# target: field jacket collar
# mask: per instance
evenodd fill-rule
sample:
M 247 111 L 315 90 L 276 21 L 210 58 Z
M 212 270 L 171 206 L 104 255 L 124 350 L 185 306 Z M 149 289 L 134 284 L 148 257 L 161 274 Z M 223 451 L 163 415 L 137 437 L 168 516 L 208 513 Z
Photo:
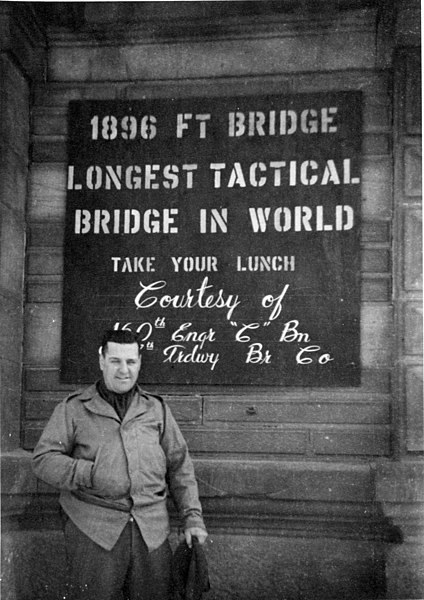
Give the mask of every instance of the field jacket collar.
M 87 410 L 93 413 L 120 421 L 119 417 L 111 405 L 102 398 L 98 392 L 95 383 L 87 388 L 80 394 L 79 398 L 84 404 Z M 122 423 L 138 417 L 143 414 L 148 410 L 148 398 L 145 392 L 137 385 L 135 393 Z

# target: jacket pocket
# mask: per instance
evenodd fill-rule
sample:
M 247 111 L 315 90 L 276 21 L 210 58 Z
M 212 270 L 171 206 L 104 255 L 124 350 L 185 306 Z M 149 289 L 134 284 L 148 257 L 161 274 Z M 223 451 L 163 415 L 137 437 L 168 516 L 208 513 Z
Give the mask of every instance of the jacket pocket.
M 106 443 L 101 445 L 97 451 L 92 472 L 92 484 L 91 491 L 97 495 L 104 498 L 113 498 L 118 499 L 128 495 L 130 488 L 130 482 L 128 474 L 127 463 L 124 452 L 119 447 L 115 447 L 112 443 Z

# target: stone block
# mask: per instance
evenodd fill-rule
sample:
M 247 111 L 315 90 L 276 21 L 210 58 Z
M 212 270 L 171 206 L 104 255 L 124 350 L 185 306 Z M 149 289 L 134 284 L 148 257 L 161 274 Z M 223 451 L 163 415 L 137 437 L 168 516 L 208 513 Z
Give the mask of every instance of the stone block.
M 200 424 L 202 420 L 203 406 L 202 397 L 194 395 L 169 396 L 163 395 L 163 399 L 167 402 L 175 418 L 179 423 L 194 424 Z
M 361 300 L 366 303 L 369 302 L 389 302 L 391 298 L 391 277 L 389 276 L 385 278 L 381 278 L 363 277 L 361 285 Z
M 374 134 L 389 133 L 391 125 L 391 112 L 388 92 L 389 88 L 388 76 L 384 71 L 374 72 L 360 72 L 338 71 L 336 75 L 332 72 L 322 72 L 318 70 L 310 73 L 298 73 L 292 82 L 293 90 L 298 93 L 323 92 L 345 90 L 361 90 L 363 94 L 363 133 Z
M 211 590 L 204 596 L 209 600 L 292 600 L 369 600 L 383 597 L 383 577 L 384 563 L 380 547 L 376 542 L 320 537 L 316 539 L 301 537 L 291 537 L 252 531 L 245 534 L 232 533 L 212 533 L 205 547 L 211 586 Z M 58 530 L 31 530 L 23 531 L 10 531 L 3 538 L 3 600 L 55 600 L 66 596 L 66 559 L 62 532 Z M 178 542 L 172 538 L 174 548 Z
M 221 459 L 205 459 L 197 458 L 195 462 L 196 472 L 202 497 L 213 498 L 219 497 L 250 498 L 281 500 L 331 502 L 371 502 L 374 496 L 372 476 L 369 464 L 355 464 L 336 462 L 303 462 L 299 461 L 230 459 L 225 457 Z
M 64 241 L 64 226 L 62 223 L 54 222 L 43 222 L 39 223 L 31 223 L 29 229 L 29 243 L 31 248 L 48 246 L 50 248 L 62 248 Z
M 32 153 L 32 158 L 35 163 L 52 163 L 56 162 L 63 163 L 67 163 L 68 154 L 65 137 L 59 139 L 37 136 L 33 136 Z
M 2 399 L 1 406 L 1 430 L 2 450 L 7 451 L 19 447 L 20 443 L 21 419 L 21 392 L 22 370 L 21 363 L 8 360 L 4 357 L 0 358 L 0 370 L 1 392 Z
M 403 232 L 404 246 L 404 261 L 403 268 L 404 286 L 407 291 L 421 291 L 423 288 L 423 261 L 422 263 L 423 233 L 422 214 L 421 210 L 407 209 L 404 214 Z
M 421 146 L 407 146 L 404 150 L 404 192 L 407 197 L 421 197 L 422 193 L 422 151 Z
M 370 220 L 379 219 L 390 218 L 392 214 L 392 186 L 391 163 L 389 157 L 368 157 L 363 160 L 362 173 L 362 218 Z
M 35 106 L 33 112 L 33 118 L 32 133 L 36 136 L 65 136 L 67 133 L 67 109 L 64 107 L 53 107 Z
M 366 247 L 362 252 L 362 260 L 361 271 L 365 272 L 380 273 L 388 272 L 390 269 L 390 254 L 388 249 L 384 248 L 370 248 Z
M 2 144 L 6 144 L 9 149 L 17 153 L 22 153 L 27 156 L 29 140 L 29 89 L 28 82 L 12 61 L 4 53 L 0 57 L 0 79 L 2 83 L 0 90 L 2 105 L 2 116 L 0 120 L 0 139 Z
M 43 83 L 35 82 L 33 88 L 34 102 L 34 106 L 53 107 L 62 106 L 64 110 L 67 110 L 68 102 L 72 100 L 79 100 L 84 98 L 84 90 L 86 87 L 85 83 L 81 85 L 76 84 L 70 87 L 65 84 L 60 82 L 56 83 L 49 82 L 48 87 Z M 96 96 L 96 90 L 90 87 L 93 99 Z M 109 96 L 105 95 L 110 98 L 110 85 L 108 85 Z M 107 86 L 101 86 L 104 88 Z
M 44 276 L 53 275 L 61 276 L 63 272 L 63 252 L 62 248 L 54 247 L 49 247 L 46 239 L 46 246 L 31 248 L 28 253 L 28 275 L 42 275 Z
M 26 496 L 33 494 L 37 491 L 37 483 L 31 467 L 31 457 L 30 453 L 20 450 L 3 455 L 1 459 L 2 483 L 2 494 L 11 496 L 16 495 L 17 498 L 20 495 Z
M 300 428 L 296 430 L 283 429 L 275 430 L 266 430 L 238 429 L 226 430 L 220 429 L 184 430 L 184 434 L 191 452 L 231 453 L 278 454 L 304 454 L 306 450 L 307 433 Z
M 26 391 L 55 391 L 59 393 L 65 394 L 74 390 L 76 388 L 71 384 L 67 384 L 61 383 L 59 368 L 55 367 L 39 367 L 27 365 L 24 369 L 24 386 Z
M 278 73 L 273 75 L 266 75 L 251 78 L 247 77 L 242 78 L 236 77 L 187 80 L 183 87 L 178 80 L 121 83 L 122 89 L 116 97 L 123 97 L 128 100 L 141 99 L 167 98 L 172 97 L 190 98 L 199 96 L 222 97 L 234 95 L 246 96 L 263 94 L 265 87 L 268 94 L 281 94 L 284 89 L 283 94 L 291 93 L 293 89 L 291 75 Z
M 408 49 L 405 59 L 406 64 L 403 68 L 403 72 L 406 82 L 404 85 L 406 93 L 403 104 L 403 123 L 405 133 L 422 135 L 422 72 L 421 57 L 418 47 L 415 52 Z M 419 14 L 415 14 L 411 4 L 407 9 L 406 5 L 400 13 L 403 18 L 407 13 L 410 18 L 410 22 L 409 33 L 415 32 L 416 37 L 416 42 L 420 44 L 421 33 L 417 27 L 420 20 Z M 414 9 L 419 11 L 420 9 L 417 3 L 415 3 Z
M 65 216 L 66 196 L 66 169 L 64 164 L 58 163 L 49 163 L 45 164 L 37 163 L 33 163 L 31 169 L 30 177 L 29 200 L 28 214 L 31 221 L 64 221 Z
M 388 548 L 386 560 L 386 567 L 387 591 L 385 597 L 388 600 L 393 600 L 406 599 L 411 600 L 415 599 L 420 600 L 424 597 L 424 544 L 404 543 L 400 545 L 393 545 Z
M 390 149 L 391 139 L 389 135 L 380 133 L 375 133 L 373 134 L 364 134 L 363 138 L 362 149 L 363 154 L 373 156 L 379 155 L 388 156 L 390 153 Z
M 206 423 L 232 422 L 259 423 L 297 423 L 301 424 L 320 423 L 389 423 L 389 409 L 387 397 L 378 398 L 374 395 L 372 401 L 368 402 L 361 401 L 355 402 L 345 391 L 343 400 L 333 393 L 332 397 L 328 394 L 326 399 L 318 398 L 313 399 L 305 392 L 304 397 L 300 393 L 297 398 L 289 393 L 273 401 L 255 396 L 240 398 L 235 397 L 215 396 L 205 398 L 204 419 Z
M 408 355 L 423 355 L 423 304 L 421 303 L 411 301 L 404 304 L 403 308 L 404 316 L 404 331 L 402 337 L 404 341 L 404 352 Z
M 63 293 L 63 287 L 62 276 L 53 275 L 49 276 L 44 276 L 28 276 L 27 281 L 27 291 L 26 300 L 30 303 L 59 303 L 62 301 Z
M 381 551 L 376 544 L 348 540 L 291 538 L 268 535 L 212 535 L 205 549 L 208 562 L 212 589 L 206 597 L 210 600 L 323 600 L 368 600 L 383 597 L 383 574 L 384 564 Z
M 420 502 L 424 502 L 424 462 L 418 458 L 418 459 L 401 462 L 392 461 L 388 462 L 381 462 L 377 465 L 376 474 L 376 497 L 377 501 L 391 504 L 407 504 Z
M 361 240 L 363 244 L 370 243 L 390 243 L 390 235 L 391 223 L 386 220 L 381 221 L 366 221 L 362 222 L 361 227 Z
M 61 337 L 61 304 L 27 304 L 25 308 L 25 321 L 26 341 L 24 349 L 24 362 L 31 364 L 43 366 L 50 366 L 57 365 L 60 359 Z
M 38 442 L 46 423 L 46 420 L 42 421 L 26 421 L 23 428 L 22 433 L 22 447 L 26 450 L 32 451 L 35 447 Z
M 18 154 L 12 151 L 8 151 L 0 142 L 0 171 L 2 175 L 0 179 L 0 202 L 16 212 L 23 215 L 25 210 L 27 191 L 28 177 L 28 166 L 27 149 L 23 154 Z
M 411 366 L 406 369 L 405 378 L 406 411 L 407 413 L 406 424 L 407 428 L 406 433 L 406 440 L 407 450 L 411 452 L 424 452 L 424 446 L 423 399 L 423 370 L 422 366 Z
M 338 28 L 339 23 L 332 28 L 324 27 L 320 30 L 321 35 L 312 38 L 308 31 L 288 28 L 277 36 L 235 36 L 231 39 L 208 36 L 208 44 L 200 44 L 186 38 L 176 44 L 174 39 L 160 45 L 160 52 L 156 43 L 145 44 L 141 36 L 138 43 L 127 44 L 123 33 L 121 45 L 96 44 L 75 46 L 55 44 L 50 49 L 49 76 L 50 81 L 104 81 L 145 80 L 206 77 L 251 76 L 267 73 L 334 71 L 353 69 L 371 69 L 375 64 L 375 42 L 372 27 L 367 29 L 373 17 L 361 29 L 357 29 L 354 35 Z
M 2 596 L 3 600 L 56 600 L 66 597 L 65 583 L 66 579 L 66 557 L 62 531 L 13 530 L 6 533 L 3 526 L 2 541 Z
M 0 314 L 2 318 L 2 323 L 0 329 L 0 357 L 9 361 L 17 363 L 21 361 L 23 326 L 23 301 L 20 295 L 0 295 Z
M 25 393 L 26 418 L 30 420 L 39 420 L 49 418 L 55 406 L 68 395 L 64 392 L 60 391 L 51 392 L 47 391 L 41 392 L 30 392 Z M 174 417 L 178 422 L 188 424 L 197 424 L 201 422 L 202 410 L 202 400 L 200 397 L 184 395 L 178 396 L 170 396 L 162 395 L 163 398 L 170 408 Z
M 393 349 L 393 338 L 394 332 L 392 307 L 379 303 L 372 303 L 362 304 L 361 311 L 361 359 L 363 367 L 374 368 L 379 368 L 390 365 L 391 357 Z
M 20 213 L 16 213 L 4 205 L 0 204 L 0 289 L 2 288 L 9 293 L 21 296 L 23 293 L 23 279 L 25 255 L 25 224 Z
M 363 129 L 365 133 L 374 134 L 387 134 L 388 139 L 391 129 L 391 108 L 389 100 L 388 84 L 386 79 L 386 75 L 383 73 L 379 76 L 374 74 L 375 78 L 375 87 L 365 88 L 363 96 L 364 99 L 362 116 L 363 124 Z M 382 147 L 378 152 L 365 152 L 370 155 L 379 155 L 380 154 L 389 155 L 389 151 Z
M 380 462 L 376 463 L 375 480 L 375 498 L 382 508 L 383 514 L 391 521 L 398 531 L 397 544 L 386 545 L 386 596 L 387 600 L 412 599 L 421 600 L 424 596 L 424 546 L 423 542 L 424 522 L 424 464 L 421 458 L 415 454 L 415 457 L 409 456 L 405 461 L 396 461 Z
M 390 452 L 390 433 L 388 428 L 375 426 L 367 429 L 365 427 L 354 429 L 344 428 L 340 427 L 338 430 L 332 429 L 328 429 L 324 431 L 316 431 L 312 432 L 312 441 L 314 453 L 318 455 L 342 455 L 387 456 Z

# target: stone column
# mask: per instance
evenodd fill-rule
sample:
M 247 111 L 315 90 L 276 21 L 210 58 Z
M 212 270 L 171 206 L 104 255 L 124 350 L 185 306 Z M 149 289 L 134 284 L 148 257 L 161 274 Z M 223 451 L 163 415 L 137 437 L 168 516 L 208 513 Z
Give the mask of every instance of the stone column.
M 0 368 L 2 424 L 2 451 L 7 452 L 20 447 L 22 357 L 23 337 L 23 319 L 26 223 L 25 211 L 29 162 L 31 83 L 44 77 L 45 39 L 30 7 L 26 4 L 13 2 L 0 4 L 0 82 L 1 113 L 0 126 L 0 163 L 1 167 L 0 188 L 0 322 Z
M 424 448 L 423 427 L 422 313 L 422 151 L 420 31 L 420 7 L 418 2 L 403 0 L 396 5 L 395 50 L 393 65 L 393 117 L 394 194 L 393 217 L 393 297 L 395 313 L 393 388 L 393 461 L 378 465 L 376 481 L 376 498 L 381 504 L 383 510 L 397 530 L 397 536 L 387 545 L 386 568 L 387 599 L 424 599 L 424 464 L 422 458 Z

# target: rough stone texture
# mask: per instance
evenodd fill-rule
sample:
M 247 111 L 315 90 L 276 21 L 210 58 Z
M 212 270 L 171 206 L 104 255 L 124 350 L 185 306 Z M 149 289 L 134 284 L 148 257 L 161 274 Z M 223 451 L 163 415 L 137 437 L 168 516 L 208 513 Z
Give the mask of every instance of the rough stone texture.
M 376 496 L 377 500 L 393 504 L 397 502 L 401 503 L 410 504 L 417 502 L 424 503 L 424 467 L 421 461 L 417 460 L 411 460 L 407 462 L 396 462 L 382 463 L 378 465 L 376 481 Z
M 254 531 L 243 534 L 212 534 L 205 548 L 212 590 L 204 596 L 205 600 L 290 600 L 369 600 L 384 598 L 383 570 L 384 566 L 381 548 L 378 543 L 333 539 L 324 537 L 311 540 L 270 535 L 257 535 Z M 7 532 L 3 537 L 4 578 L 2 600 L 57 600 L 65 596 L 66 558 L 64 550 L 62 532 L 55 530 Z
M 7 151 L 7 144 L 3 144 L 3 148 L 0 142 L 0 165 L 2 176 L 0 183 L 0 196 L 4 205 L 12 210 L 23 214 L 25 204 L 27 180 L 28 163 L 26 154 L 23 156 Z
M 405 210 L 404 219 L 404 261 L 403 270 L 404 274 L 402 283 L 406 291 L 411 292 L 418 291 L 422 292 L 423 284 L 423 263 L 422 259 L 423 237 L 423 233 L 422 212 L 420 208 L 414 209 L 412 207 Z
M 1 405 L 1 424 L 2 448 L 6 449 L 17 448 L 20 442 L 21 412 L 21 374 L 22 368 L 20 363 L 4 358 L 0 358 Z M 0 314 L 5 315 L 1 308 L 1 297 L 0 300 Z
M 0 205 L 0 245 L 1 249 L 0 258 L 0 289 L 6 290 L 11 294 L 21 297 L 23 286 L 23 279 L 25 255 L 25 226 L 21 214 L 12 210 L 8 206 Z
M 28 217 L 30 221 L 55 220 L 64 220 L 65 213 L 66 191 L 66 170 L 64 165 L 56 164 L 45 164 L 33 163 L 31 167 L 29 195 Z
M 386 561 L 386 572 L 391 575 L 387 579 L 387 590 L 385 598 L 388 600 L 423 599 L 424 563 L 424 545 L 418 544 L 415 540 L 413 543 L 405 542 L 401 545 L 393 546 L 388 549 Z
M 2 533 L 2 564 L 3 568 L 2 585 L 2 600 L 58 600 L 65 597 L 66 559 L 62 533 L 58 531 L 22 531 L 15 530 Z
M 29 89 L 24 77 L 8 57 L 0 55 L 0 78 L 7 84 L 1 86 L 0 93 L 2 109 L 2 123 L 0 131 L 0 163 L 2 170 L 0 189 L 0 312 L 2 326 L 0 330 L 0 355 L 2 390 L 2 440 L 3 448 L 9 449 L 17 446 L 19 442 L 20 420 L 21 372 L 23 324 L 23 285 L 25 234 L 24 210 L 26 195 L 26 180 L 28 156 L 29 108 Z
M 371 157 L 363 160 L 362 173 L 362 194 L 363 198 L 362 209 L 362 217 L 368 219 L 386 219 L 391 218 L 392 214 L 391 198 L 392 194 L 391 175 L 391 166 L 389 157 Z
M 378 465 L 376 472 L 376 500 L 381 504 L 383 512 L 392 522 L 397 529 L 399 537 L 398 544 L 388 545 L 386 549 L 386 571 L 387 599 L 393 600 L 416 599 L 421 600 L 424 596 L 424 467 L 421 460 L 402 461 Z
M 423 417 L 423 368 L 420 366 L 406 368 L 405 379 L 405 389 L 407 417 L 406 416 L 407 428 L 407 438 L 406 442 L 408 451 L 413 452 L 422 452 L 424 445 L 424 439 L 423 432 L 424 428 Z
M 212 589 L 207 596 L 208 600 L 283 600 L 368 600 L 384 597 L 382 584 L 383 566 L 381 550 L 377 545 L 349 540 L 321 539 L 307 540 L 300 538 L 280 538 L 276 536 L 234 535 L 229 536 L 213 535 L 207 547 L 207 555 L 210 566 L 210 574 Z
M 0 144 L 7 144 L 10 152 L 10 150 L 28 160 L 27 155 L 23 150 L 27 148 L 29 137 L 29 120 L 28 116 L 29 100 L 29 91 L 27 81 L 6 56 L 2 55 L 0 58 L 0 72 L 2 83 L 1 93 L 2 97 L 2 118 L 0 122 Z
M 420 146 L 405 147 L 405 156 L 404 154 L 405 163 L 404 167 L 405 171 L 405 194 L 410 197 L 417 196 L 421 197 L 422 187 L 422 150 Z
M 355 36 L 322 26 L 321 35 L 312 38 L 307 30 L 302 33 L 293 23 L 293 32 L 281 27 L 282 36 L 259 39 L 242 37 L 235 46 L 233 40 L 223 40 L 209 39 L 205 45 L 188 41 L 184 44 L 168 42 L 163 44 L 159 54 L 154 44 L 145 43 L 128 45 L 123 38 L 121 45 L 92 47 L 56 44 L 51 50 L 49 66 L 49 77 L 51 81 L 73 80 L 106 81 L 157 79 L 239 76 L 266 73 L 325 71 L 353 68 L 367 69 L 375 66 L 374 31 L 366 30 L 366 23 L 362 32 L 358 30 Z
M 423 312 L 423 306 L 421 302 L 414 302 L 405 303 L 404 310 L 404 318 L 405 332 L 404 349 L 405 353 L 411 355 L 421 355 L 423 348 L 423 332 L 422 328 Z
M 36 363 L 51 366 L 57 363 L 61 345 L 60 337 L 61 331 L 61 313 L 59 304 L 43 304 L 27 304 L 25 316 L 26 322 L 26 342 L 24 350 L 24 359 L 27 364 Z M 40 355 L 40 347 L 44 349 L 41 357 Z
M 372 482 L 373 476 L 369 464 L 356 465 L 341 463 L 324 463 L 293 461 L 257 461 L 221 459 L 209 460 L 197 459 L 196 464 L 196 472 L 202 497 L 223 497 L 228 496 L 236 498 L 250 497 L 305 501 L 334 501 L 369 502 L 373 495 Z
M 391 307 L 380 303 L 367 303 L 362 306 L 361 313 L 361 358 L 363 366 L 372 366 L 376 368 L 380 368 L 390 363 L 393 347 L 393 316 Z
M 396 202 L 395 225 L 401 236 L 397 243 L 399 248 L 394 265 L 397 276 L 395 282 L 395 308 L 398 314 L 399 330 L 399 346 L 397 350 L 399 387 L 403 405 L 403 425 L 406 429 L 402 448 L 407 452 L 420 452 L 424 451 L 422 340 L 422 293 L 423 285 L 422 252 L 423 243 L 422 230 L 422 174 L 421 97 L 419 83 L 421 79 L 420 56 L 418 50 L 406 49 L 398 55 L 396 66 L 397 83 L 395 101 L 399 109 L 396 125 L 395 163 L 397 167 L 395 182 Z M 400 13 L 401 23 L 405 22 L 406 13 L 410 13 L 410 3 L 405 2 Z
M 418 37 L 414 38 L 414 29 L 410 27 L 412 15 L 416 15 L 418 4 L 409 0 L 403 0 L 399 4 L 397 14 L 397 39 L 411 46 L 398 51 L 394 63 L 394 213 L 393 217 L 394 247 L 393 257 L 394 267 L 394 305 L 396 346 L 394 350 L 394 360 L 393 377 L 396 417 L 393 430 L 397 454 L 396 460 L 376 467 L 376 500 L 380 502 L 384 513 L 398 529 L 401 544 L 387 548 L 386 578 L 388 599 L 424 598 L 424 497 L 422 452 L 424 448 L 422 402 L 423 398 L 422 349 L 418 349 L 419 337 L 415 329 L 422 328 L 422 314 L 411 308 L 422 301 L 422 229 L 420 189 L 421 169 L 419 158 L 421 151 L 421 115 L 420 54 Z M 408 31 L 403 29 L 408 22 Z

